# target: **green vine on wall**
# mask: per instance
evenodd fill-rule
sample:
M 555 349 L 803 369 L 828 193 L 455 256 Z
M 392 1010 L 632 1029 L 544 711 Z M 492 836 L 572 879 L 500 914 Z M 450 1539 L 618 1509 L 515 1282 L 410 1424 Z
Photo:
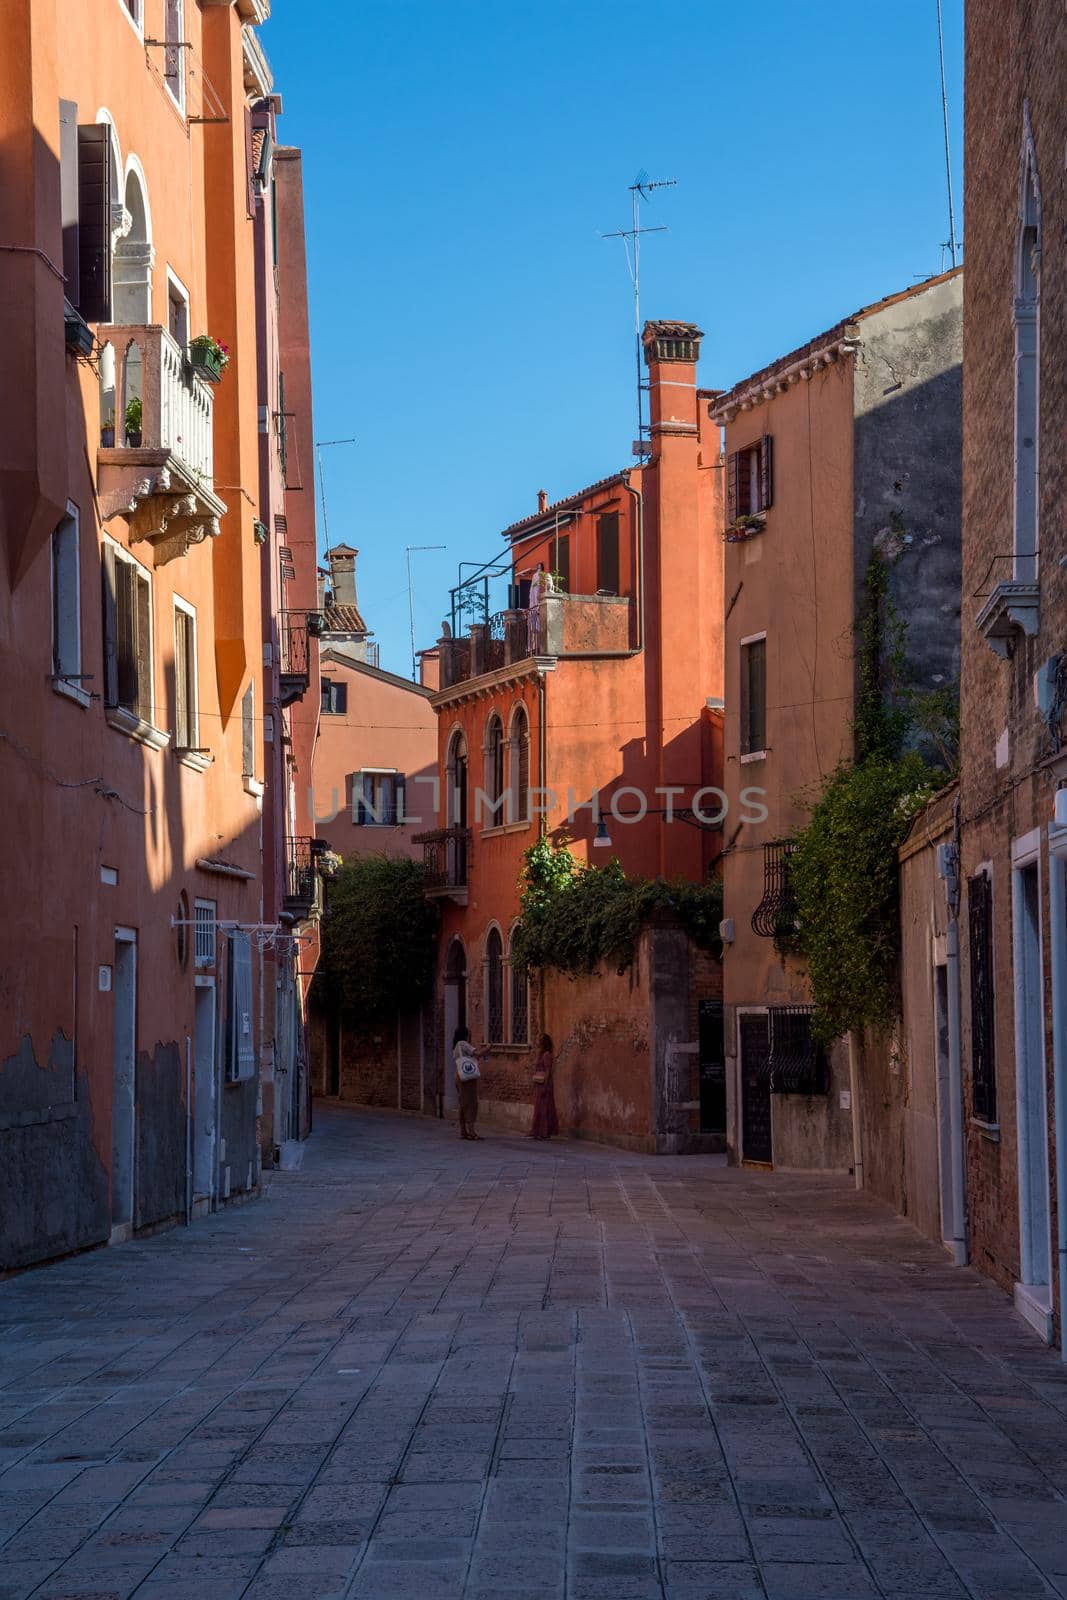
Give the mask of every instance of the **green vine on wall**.
M 328 887 L 328 909 L 322 924 L 322 956 L 315 980 L 320 996 L 342 1013 L 368 1023 L 416 1008 L 432 991 L 435 941 L 438 918 L 437 906 L 425 897 L 425 872 L 422 862 L 380 855 L 348 859 Z
M 796 907 L 796 929 L 783 948 L 806 963 L 814 1000 L 813 1032 L 826 1044 L 849 1031 L 887 1030 L 899 1013 L 899 849 L 916 815 L 946 780 L 958 757 L 958 689 L 950 684 L 921 695 L 905 687 L 906 631 L 890 594 L 890 562 L 876 551 L 871 558 L 864 579 L 865 603 L 859 626 L 855 761 L 838 765 L 813 804 L 809 824 L 795 835 L 789 881 Z
M 557 846 L 545 837 L 526 850 L 521 878 L 521 922 L 512 939 L 511 959 L 518 968 L 552 968 L 573 977 L 591 974 L 604 964 L 621 971 L 632 962 L 640 932 L 658 912 L 669 914 L 682 925 L 697 946 L 720 956 L 719 922 L 722 916 L 722 889 L 718 879 L 697 885 L 682 879 L 669 880 L 626 876 L 616 859 L 601 868 L 577 862 L 565 836 Z

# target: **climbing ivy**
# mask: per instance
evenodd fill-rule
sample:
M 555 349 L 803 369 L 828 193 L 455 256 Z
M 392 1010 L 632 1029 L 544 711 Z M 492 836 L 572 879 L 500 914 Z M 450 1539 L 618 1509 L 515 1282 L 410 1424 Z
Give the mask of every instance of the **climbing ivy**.
M 697 885 L 681 879 L 670 880 L 627 877 L 616 859 L 599 868 L 577 862 L 565 836 L 557 846 L 544 837 L 525 852 L 521 886 L 521 922 L 512 939 L 511 960 L 518 968 L 553 968 L 573 977 L 592 973 L 603 963 L 622 971 L 632 960 L 639 934 L 657 911 L 672 913 L 699 947 L 721 956 L 718 929 L 722 914 L 722 885 L 716 880 Z
M 422 862 L 379 855 L 347 859 L 328 888 L 328 908 L 322 924 L 322 955 L 316 977 L 320 995 L 342 1012 L 364 1021 L 376 1021 L 416 1007 L 431 993 L 438 914 L 436 904 L 425 898 L 425 874 Z
M 905 687 L 906 629 L 894 606 L 889 585 L 890 561 L 875 551 L 864 576 L 865 602 L 859 625 L 857 710 L 854 727 L 856 759 L 837 766 L 813 802 L 809 823 L 794 836 L 789 879 L 796 910 L 796 930 L 782 946 L 806 963 L 815 1005 L 813 1030 L 824 1043 L 850 1031 L 888 1028 L 899 1011 L 899 849 L 916 814 L 946 780 L 958 752 L 958 690 L 950 685 L 920 696 Z

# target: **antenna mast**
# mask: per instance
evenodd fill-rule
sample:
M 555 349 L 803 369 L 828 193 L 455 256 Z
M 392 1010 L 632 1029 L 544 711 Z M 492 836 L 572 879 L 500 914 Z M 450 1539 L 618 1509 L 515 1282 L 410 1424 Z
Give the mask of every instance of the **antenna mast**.
M 957 249 L 958 243 L 956 235 L 947 93 L 946 84 L 942 0 L 936 0 L 941 92 L 942 105 L 949 222 L 949 238 L 947 242 L 952 267 L 957 266 Z
M 629 188 L 631 196 L 631 227 L 601 236 L 605 238 L 619 238 L 623 240 L 634 293 L 634 312 L 637 395 L 637 438 L 635 442 L 635 454 L 645 435 L 642 370 L 641 366 L 642 352 L 640 306 L 640 240 L 643 234 L 670 230 L 664 225 L 643 229 L 639 224 L 639 200 L 648 201 L 653 190 L 677 185 L 677 179 L 651 180 L 643 169 Z
M 322 449 L 343 445 L 351 445 L 357 442 L 355 438 L 349 438 L 326 441 L 316 441 L 316 449 L 323 525 L 324 549 L 329 550 L 329 543 L 327 505 L 322 456 Z

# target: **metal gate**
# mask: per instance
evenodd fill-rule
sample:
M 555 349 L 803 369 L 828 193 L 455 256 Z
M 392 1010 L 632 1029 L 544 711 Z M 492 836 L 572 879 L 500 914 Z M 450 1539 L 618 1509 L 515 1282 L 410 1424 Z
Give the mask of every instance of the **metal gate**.
M 772 1159 L 770 1075 L 770 1040 L 769 1019 L 766 1013 L 741 1013 L 739 1018 L 740 1073 L 741 1079 L 741 1152 L 744 1160 L 770 1163 Z
M 707 1133 L 726 1133 L 726 1093 L 723 1006 L 721 1000 L 703 999 L 698 1003 L 699 1082 L 700 1131 Z

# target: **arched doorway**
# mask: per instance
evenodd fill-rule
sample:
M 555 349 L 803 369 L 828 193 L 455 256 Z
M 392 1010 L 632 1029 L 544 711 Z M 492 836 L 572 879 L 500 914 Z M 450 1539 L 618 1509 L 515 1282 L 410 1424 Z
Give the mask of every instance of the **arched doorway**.
M 453 1042 L 456 1030 L 467 1025 L 467 999 L 466 992 L 467 974 L 466 953 L 462 940 L 457 936 L 452 939 L 446 955 L 444 974 L 444 1039 L 443 1043 L 444 1073 L 443 1107 L 446 1112 L 456 1109 L 458 1101 L 453 1064 Z

